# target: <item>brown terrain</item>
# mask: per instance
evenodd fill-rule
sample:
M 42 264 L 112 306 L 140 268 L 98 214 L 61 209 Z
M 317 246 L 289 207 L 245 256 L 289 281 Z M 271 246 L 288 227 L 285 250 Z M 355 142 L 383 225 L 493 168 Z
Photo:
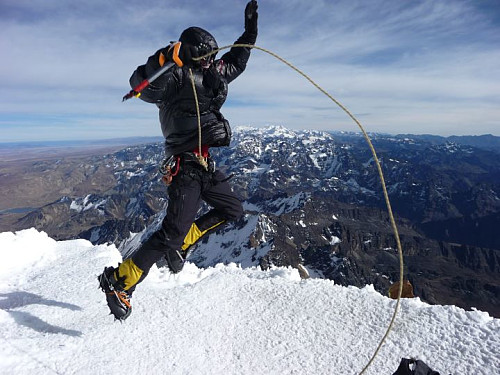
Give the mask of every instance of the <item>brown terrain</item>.
M 62 147 L 64 146 L 6 149 L 0 148 L 0 185 L 1 189 L 0 202 L 0 232 L 10 231 L 13 224 L 33 209 L 40 208 L 57 200 L 64 196 L 84 196 L 88 194 L 103 192 L 113 187 L 116 181 L 112 169 L 102 165 L 93 165 L 91 160 L 95 157 L 103 157 L 124 148 L 123 143 L 113 145 L 94 145 L 74 147 Z

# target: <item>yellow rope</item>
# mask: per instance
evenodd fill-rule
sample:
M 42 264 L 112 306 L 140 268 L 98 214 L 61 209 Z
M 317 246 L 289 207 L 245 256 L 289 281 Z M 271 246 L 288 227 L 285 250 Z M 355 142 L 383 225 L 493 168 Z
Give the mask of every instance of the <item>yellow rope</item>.
M 303 72 L 292 64 L 278 55 L 267 49 L 253 45 L 247 44 L 234 44 L 219 48 L 203 56 L 192 59 L 196 61 L 217 53 L 222 50 L 237 47 L 251 48 L 260 50 L 274 57 L 285 64 L 305 78 L 314 86 L 324 94 L 345 112 L 358 126 L 361 130 L 365 139 L 369 146 L 376 164 L 383 191 L 384 197 L 391 223 L 392 228 L 396 241 L 398 250 L 400 267 L 399 271 L 400 275 L 400 279 L 397 302 L 389 325 L 385 333 L 372 356 L 366 366 L 361 370 L 360 375 L 364 374 L 374 360 L 388 336 L 394 324 L 399 308 L 403 285 L 403 269 L 404 269 L 402 248 L 398 231 L 391 206 L 388 194 L 382 169 L 374 147 L 369 136 L 361 124 L 350 111 L 319 85 Z M 194 79 L 192 78 L 193 90 L 194 88 Z
M 203 157 L 202 152 L 202 140 L 201 119 L 198 98 L 193 74 L 191 68 L 189 68 L 189 70 L 191 81 L 194 96 L 197 113 L 198 129 L 198 147 L 199 145 L 198 152 L 198 156 L 197 156 L 200 164 L 207 170 L 208 170 L 208 165 L 207 160 Z

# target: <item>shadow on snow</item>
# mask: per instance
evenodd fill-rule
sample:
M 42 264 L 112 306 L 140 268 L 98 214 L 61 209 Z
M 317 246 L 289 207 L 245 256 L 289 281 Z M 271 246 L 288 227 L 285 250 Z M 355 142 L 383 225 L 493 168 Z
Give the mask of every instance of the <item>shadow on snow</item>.
M 35 294 L 22 291 L 15 291 L 17 292 L 5 293 L 0 293 L 0 308 L 10 314 L 14 319 L 17 324 L 30 328 L 38 332 L 45 333 L 65 334 L 69 336 L 80 337 L 82 332 L 74 330 L 70 330 L 60 327 L 52 325 L 27 312 L 13 310 L 13 309 L 30 305 L 38 305 L 53 306 L 68 309 L 74 311 L 79 311 L 83 309 L 79 306 L 68 303 L 47 299 Z

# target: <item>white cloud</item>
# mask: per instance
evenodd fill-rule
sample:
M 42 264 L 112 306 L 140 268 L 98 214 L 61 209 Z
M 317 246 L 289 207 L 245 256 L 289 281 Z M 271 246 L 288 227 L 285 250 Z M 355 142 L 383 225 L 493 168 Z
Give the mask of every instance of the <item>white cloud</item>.
M 440 134 L 489 133 L 500 135 L 498 122 L 500 67 L 500 34 L 496 14 L 485 12 L 474 2 L 464 0 L 403 2 L 395 0 L 318 2 L 268 0 L 259 3 L 259 46 L 271 49 L 302 69 L 353 112 L 363 114 L 361 120 L 373 131 L 422 133 L 427 132 Z M 49 116 L 65 115 L 69 124 L 67 136 L 84 121 L 96 129 L 96 137 L 111 133 L 121 118 L 123 133 L 143 135 L 134 119 L 151 118 L 156 122 L 149 131 L 160 134 L 155 107 L 138 101 L 122 104 L 119 99 L 129 90 L 128 79 L 135 67 L 145 62 L 148 55 L 178 36 L 183 28 L 193 25 L 205 27 L 215 35 L 220 45 L 232 43 L 243 30 L 243 11 L 246 1 L 152 1 L 125 3 L 114 0 L 107 2 L 21 1 L 3 1 L 0 7 L 1 47 L 4 52 L 0 64 L 0 129 L 10 124 L 8 137 L 17 132 L 12 125 L 29 123 L 38 128 L 46 127 Z M 307 127 L 353 130 L 353 124 L 311 85 L 291 70 L 262 52 L 254 50 L 247 71 L 230 86 L 229 99 L 223 111 L 233 124 L 262 125 L 274 122 L 296 128 Z

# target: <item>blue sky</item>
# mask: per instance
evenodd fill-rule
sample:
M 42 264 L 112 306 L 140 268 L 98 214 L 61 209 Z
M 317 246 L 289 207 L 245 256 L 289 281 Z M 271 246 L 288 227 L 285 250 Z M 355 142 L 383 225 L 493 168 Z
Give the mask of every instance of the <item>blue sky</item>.
M 358 117 L 369 132 L 452 135 L 500 133 L 500 2 L 496 0 L 360 0 L 336 1 L 260 0 L 259 5 L 259 46 L 270 49 L 301 68 Z M 244 0 L 124 1 L 3 0 L 0 4 L 0 135 L 0 141 L 84 139 L 161 135 L 156 106 L 135 99 L 122 103 L 121 98 L 129 89 L 128 80 L 133 70 L 159 48 L 178 38 L 184 28 L 194 25 L 209 29 L 220 45 L 231 44 L 243 31 Z M 294 129 L 311 129 L 357 131 L 355 124 L 338 108 L 296 73 L 261 51 L 254 50 L 246 72 L 229 86 L 229 99 L 222 110 L 233 126 L 278 124 Z

